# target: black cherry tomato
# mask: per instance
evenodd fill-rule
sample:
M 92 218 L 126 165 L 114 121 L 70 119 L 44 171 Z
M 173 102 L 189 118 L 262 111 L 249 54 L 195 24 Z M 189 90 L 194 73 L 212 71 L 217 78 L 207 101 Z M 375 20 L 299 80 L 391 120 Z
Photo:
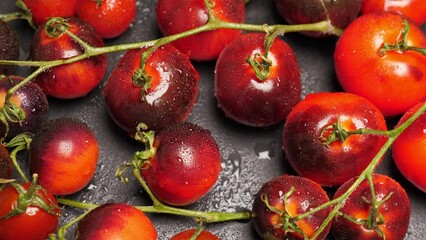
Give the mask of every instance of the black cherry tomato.
M 18 39 L 16 34 L 9 25 L 5 22 L 1 20 L 0 21 L 0 59 L 3 60 L 18 60 L 19 58 L 19 44 Z M 13 74 L 17 66 L 13 65 L 8 66 L 6 65 L 0 65 L 0 76 L 1 74 L 8 75 Z

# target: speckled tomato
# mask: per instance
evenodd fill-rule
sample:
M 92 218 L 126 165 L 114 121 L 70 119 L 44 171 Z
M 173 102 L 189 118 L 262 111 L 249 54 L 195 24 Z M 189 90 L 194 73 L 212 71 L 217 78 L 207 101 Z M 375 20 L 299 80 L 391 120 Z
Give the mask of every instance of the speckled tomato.
M 22 0 L 26 7 L 30 12 L 32 16 L 32 20 L 35 25 L 40 25 L 46 22 L 49 18 L 54 17 L 71 17 L 76 15 L 76 9 L 78 0 Z
M 39 184 L 43 186 L 50 192 L 55 195 L 66 195 L 78 192 L 87 185 L 94 175 L 96 168 L 99 155 L 99 145 L 93 131 L 84 123 L 79 120 L 72 118 L 60 118 L 54 119 L 47 122 L 44 127 L 33 139 L 30 147 L 29 166 L 29 170 L 31 174 L 37 173 L 39 176 Z
M 13 31 L 7 23 L 1 20 L 0 21 L 0 59 L 5 60 L 18 60 L 19 58 L 19 44 L 16 33 Z M 0 76 L 1 74 L 8 75 L 13 74 L 16 68 L 16 66 L 12 65 L 8 66 L 4 65 L 0 65 Z
M 179 233 L 170 238 L 170 240 L 190 240 L 192 236 L 196 233 L 197 230 L 195 229 L 188 229 L 190 230 L 186 230 Z M 197 236 L 196 240 L 220 240 L 218 237 L 206 230 L 204 230 Z
M 130 205 L 122 203 L 109 203 L 107 204 L 103 204 L 89 212 L 78 224 L 76 232 L 76 240 L 108 240 L 112 239 L 131 240 L 137 239 L 150 240 L 157 240 L 157 233 L 150 219 L 141 211 Z
M 99 55 L 68 64 L 57 66 L 42 73 L 35 77 L 35 81 L 43 90 L 46 94 L 58 98 L 68 99 L 82 97 L 86 95 L 95 88 L 96 88 L 103 78 L 106 70 L 107 62 L 106 55 Z M 83 54 L 84 50 L 80 45 L 65 33 L 55 37 L 51 37 L 47 35 L 43 25 L 35 32 L 30 49 L 30 59 L 34 61 L 48 61 L 62 59 L 68 59 Z M 96 47 L 103 47 L 103 41 L 101 37 L 97 35 L 91 26 L 78 18 L 67 18 L 66 20 L 70 27 L 67 29 L 90 45 Z
M 13 172 L 13 167 L 12 160 L 10 156 L 9 151 L 2 145 L 0 145 L 0 178 L 4 179 L 8 179 L 12 178 Z

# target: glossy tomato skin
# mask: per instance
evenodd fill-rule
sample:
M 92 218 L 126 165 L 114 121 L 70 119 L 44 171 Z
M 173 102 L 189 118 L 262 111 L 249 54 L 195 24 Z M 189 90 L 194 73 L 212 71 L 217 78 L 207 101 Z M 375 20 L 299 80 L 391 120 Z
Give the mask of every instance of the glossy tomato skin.
M 334 56 L 335 68 L 337 77 L 341 85 L 345 91 L 357 94 L 368 99 L 379 108 L 386 117 L 390 116 L 394 116 L 402 114 L 417 103 L 426 99 L 426 68 L 423 66 L 426 60 L 426 56 L 414 51 L 388 51 L 383 54 L 378 53 L 385 42 L 391 44 L 400 39 L 402 30 L 404 26 L 404 17 L 398 14 L 390 12 L 378 12 L 363 15 L 350 24 L 345 30 L 337 42 Z M 426 37 L 420 28 L 413 23 L 409 21 L 408 45 L 422 48 L 426 48 Z
M 351 131 L 363 128 L 378 130 L 386 130 L 387 128 L 385 120 L 379 109 L 366 99 L 353 94 L 335 92 L 333 93 L 317 93 L 309 94 L 293 108 L 286 121 L 283 131 L 283 143 L 282 148 L 289 163 L 299 175 L 306 177 L 324 186 L 337 186 L 342 184 L 351 178 L 360 174 L 367 166 L 385 142 L 387 138 L 383 136 L 367 134 L 357 134 L 349 136 L 344 142 L 338 140 L 326 146 L 320 138 L 323 131 L 325 131 L 323 137 L 327 137 L 330 132 L 323 130 L 339 120 L 343 129 L 347 131 Z
M 79 0 L 77 7 L 77 16 L 89 23 L 102 38 L 114 38 L 124 33 L 130 26 L 135 17 L 136 13 L 136 0 L 102 0 L 100 4 L 92 0 Z
M 423 170 L 426 169 L 426 146 L 425 144 L 426 138 L 424 134 L 426 127 L 426 114 L 422 113 L 420 117 L 401 133 L 392 145 L 392 156 L 397 167 L 404 177 L 406 178 L 418 188 L 424 192 L 426 192 L 426 177 Z M 407 121 L 407 119 L 413 115 L 420 107 L 424 103 L 419 103 L 406 112 L 399 121 L 396 127 Z
M 26 240 L 42 240 L 47 239 L 50 233 L 54 233 L 58 225 L 59 219 L 61 212 L 54 197 L 50 193 L 39 190 L 38 192 L 49 206 L 54 207 L 53 214 L 51 214 L 36 206 L 30 205 L 25 212 L 6 219 L 0 219 L 0 235 L 1 239 Z M 4 216 L 17 206 L 18 192 L 13 186 L 8 186 L 1 190 L 0 191 L 0 218 Z M 28 189 L 30 185 L 28 184 L 21 185 L 26 189 Z
M 17 90 L 10 98 L 10 102 L 21 108 L 25 113 L 25 120 L 19 123 L 9 122 L 9 131 L 7 134 L 6 139 L 10 139 L 24 132 L 36 133 L 48 119 L 49 113 L 49 104 L 46 96 L 40 87 L 36 84 L 32 82 L 29 82 Z M 9 76 L 4 78 L 0 79 L 0 107 L 4 106 L 6 95 L 8 90 L 23 80 L 23 77 L 19 76 Z M 0 136 L 4 136 L 6 133 L 6 129 L 4 125 L 0 123 Z
M 186 230 L 179 233 L 170 238 L 170 240 L 190 240 L 197 230 L 195 229 L 188 229 L 190 230 Z M 220 240 L 218 237 L 208 231 L 204 230 L 197 236 L 196 240 Z
M 7 179 L 11 179 L 13 174 L 13 167 L 12 160 L 10 156 L 9 151 L 2 145 L 0 145 L 0 178 Z
M 150 130 L 158 131 L 167 126 L 186 121 L 198 95 L 198 81 L 200 76 L 191 63 L 188 57 L 171 45 L 166 45 L 155 50 L 147 60 L 145 66 L 145 70 L 152 79 L 150 86 L 146 91 L 145 100 L 142 100 L 140 94 L 141 88 L 134 85 L 132 81 L 132 77 L 135 70 L 139 69 L 141 55 L 144 50 L 140 49 L 128 51 L 122 58 L 117 66 L 110 75 L 102 91 L 107 109 L 110 115 L 117 125 L 130 134 L 136 133 L 136 128 L 139 123 L 145 123 Z
M 179 33 L 204 25 L 208 22 L 208 15 L 204 0 L 159 0 L 156 9 L 157 17 L 157 21 L 160 31 L 166 36 Z M 217 58 L 224 47 L 240 35 L 242 31 L 227 29 L 219 29 L 213 31 L 205 32 L 184 38 L 173 42 L 174 45 L 183 52 L 189 55 L 191 59 L 200 61 L 213 60 Z M 222 21 L 239 23 L 243 23 L 245 19 L 245 6 L 243 0 L 215 0 L 212 9 L 214 16 Z
M 283 229 L 277 226 L 281 223 L 279 214 L 270 210 L 264 201 L 267 198 L 269 205 L 289 214 L 290 217 L 295 217 L 321 205 L 329 201 L 327 194 L 318 184 L 306 178 L 284 174 L 265 183 L 254 197 L 253 208 L 252 210 L 254 218 L 253 219 L 255 228 L 258 234 L 264 239 L 270 240 L 289 239 L 304 239 L 302 234 L 287 229 Z M 330 213 L 332 208 L 328 207 L 313 214 L 309 217 L 294 222 L 303 232 L 309 238 L 312 236 Z M 316 239 L 325 239 L 330 229 L 331 225 L 330 223 Z M 290 190 L 294 187 L 293 193 L 288 197 L 285 203 L 284 197 Z
M 106 203 L 108 204 L 103 204 L 93 210 L 84 217 L 78 224 L 76 232 L 76 239 L 81 240 L 107 240 L 112 239 L 131 240 L 136 239 L 153 240 L 157 240 L 157 233 L 150 219 L 141 211 L 130 205 L 122 203 Z
M 296 56 L 290 46 L 282 40 L 278 38 L 275 39 L 268 53 L 268 59 L 272 61 L 268 78 L 264 80 L 258 78 L 252 66 L 246 61 L 248 56 L 252 56 L 257 53 L 264 54 L 264 43 L 265 35 L 260 33 L 245 34 L 227 46 L 221 54 L 217 61 L 215 71 L 215 96 L 219 106 L 224 112 L 226 116 L 238 122 L 249 126 L 262 127 L 273 125 L 285 119 L 290 111 L 300 99 L 301 89 L 300 74 L 300 70 Z
M 367 0 L 363 0 L 362 3 L 361 14 L 365 14 L 370 12 L 381 11 L 392 11 L 397 12 L 409 18 L 415 22 L 420 26 L 426 22 L 426 15 L 424 14 L 426 11 L 426 6 L 422 0 Z
M 373 174 L 373 181 L 377 202 L 383 199 L 392 192 L 392 196 L 379 207 L 378 211 L 383 217 L 384 223 L 378 226 L 388 240 L 401 240 L 405 238 L 408 229 L 410 216 L 410 204 L 409 199 L 405 191 L 398 182 L 387 176 L 379 174 Z M 358 239 L 362 240 L 383 239 L 376 230 L 367 228 L 366 226 L 352 222 L 337 214 L 333 221 L 331 232 L 336 239 Z M 370 208 L 371 204 L 365 200 L 371 201 L 371 190 L 368 181 L 363 181 L 348 198 L 344 203 L 340 211 L 345 214 L 361 220 L 366 220 L 370 212 Z M 334 199 L 346 192 L 356 179 L 356 177 L 341 185 L 335 194 Z
M 278 12 L 289 24 L 305 24 L 319 22 L 325 20 L 329 17 L 332 25 L 338 28 L 343 29 L 355 19 L 356 19 L 360 11 L 362 0 L 349 0 L 331 1 L 327 1 L 315 0 L 301 0 L 297 1 L 289 0 L 275 0 L 275 5 Z M 322 33 L 318 32 L 300 32 L 303 34 L 313 37 L 326 36 Z M 323 9 L 326 8 L 327 12 Z
M 158 133 L 154 142 L 154 146 L 156 149 L 156 154 L 150 158 L 146 166 L 141 169 L 141 173 L 147 184 L 155 196 L 161 201 L 167 204 L 177 206 L 185 206 L 194 203 L 204 196 L 212 187 L 216 182 L 219 176 L 221 169 L 221 155 L 217 144 L 209 131 L 191 123 L 183 123 L 167 127 Z
M 106 55 L 98 55 L 69 64 L 57 66 L 42 73 L 35 77 L 35 82 L 42 88 L 46 95 L 64 99 L 71 99 L 85 96 L 91 91 L 99 85 L 106 71 L 107 61 Z M 31 61 L 48 61 L 62 59 L 68 59 L 83 54 L 84 52 L 83 48 L 66 34 L 62 34 L 58 37 L 52 38 L 47 35 L 44 29 L 43 24 L 35 33 L 31 43 L 30 54 Z M 95 33 L 91 26 L 78 18 L 67 18 L 67 21 L 70 26 L 69 30 L 91 46 L 98 47 L 103 47 L 103 41 L 101 37 Z
M 37 173 L 40 176 L 38 182 L 50 192 L 55 195 L 69 195 L 77 192 L 87 185 L 94 175 L 96 168 L 99 155 L 99 146 L 94 132 L 84 123 L 79 120 L 71 118 L 59 118 L 48 121 L 40 132 L 36 134 L 32 141 L 30 149 L 29 166 L 29 170 L 31 174 Z
M 22 0 L 31 13 L 33 22 L 36 26 L 40 25 L 46 22 L 49 18 L 54 17 L 71 17 L 76 15 L 76 11 L 77 5 L 78 0 Z
M 18 39 L 16 34 L 9 25 L 5 22 L 1 20 L 0 21 L 0 59 L 5 60 L 18 60 L 19 58 L 19 44 Z M 13 65 L 9 66 L 5 65 L 0 65 L 0 76 L 1 74 L 8 75 L 13 74 L 16 68 L 17 67 Z

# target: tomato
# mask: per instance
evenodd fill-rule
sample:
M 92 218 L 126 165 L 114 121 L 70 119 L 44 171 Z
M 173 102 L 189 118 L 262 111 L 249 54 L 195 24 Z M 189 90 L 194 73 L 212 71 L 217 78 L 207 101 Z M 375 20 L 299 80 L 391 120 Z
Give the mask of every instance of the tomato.
M 170 240 L 190 240 L 192 236 L 196 233 L 197 230 L 195 229 L 188 229 L 190 230 L 186 230 L 179 233 L 170 238 Z M 218 237 L 208 231 L 204 230 L 197 236 L 196 240 L 220 240 Z
M 372 204 L 372 197 L 370 185 L 368 181 L 363 181 L 346 200 L 340 210 L 343 215 L 337 214 L 333 221 L 331 232 L 336 239 L 360 239 L 364 240 L 375 239 L 384 239 L 384 235 L 387 240 L 400 240 L 405 238 L 408 228 L 410 216 L 410 204 L 409 199 L 405 191 L 399 183 L 387 176 L 379 174 L 373 174 L 373 185 L 377 202 L 383 202 L 379 204 Z M 335 194 L 334 198 L 338 197 L 347 191 L 357 178 L 353 178 L 341 186 Z M 357 222 L 353 222 L 343 216 L 349 216 Z M 377 213 L 373 209 L 374 205 L 378 206 Z M 372 224 L 366 223 L 368 218 Z
M 56 230 L 61 212 L 61 210 L 58 206 L 54 197 L 44 189 L 37 190 L 36 192 L 40 199 L 51 209 L 50 213 L 32 202 L 24 208 L 22 213 L 3 219 L 3 218 L 14 209 L 19 207 L 17 202 L 19 198 L 17 189 L 13 186 L 9 185 L 0 191 L 0 233 L 1 239 L 26 240 L 42 240 L 47 239 L 48 235 L 52 233 Z M 19 184 L 18 187 L 27 190 L 30 188 L 30 184 Z
M 32 16 L 32 20 L 35 25 L 40 25 L 46 22 L 49 18 L 54 17 L 71 17 L 76 15 L 77 1 L 79 0 L 22 0 L 22 1 L 28 9 Z
M 46 94 L 58 98 L 68 99 L 82 97 L 86 95 L 99 85 L 106 71 L 107 61 L 106 55 L 100 55 L 85 59 L 69 64 L 57 66 L 42 73 L 35 77 L 35 81 L 43 90 Z M 30 49 L 30 59 L 34 61 L 46 61 L 62 59 L 68 59 L 83 54 L 84 50 L 79 44 L 66 34 L 61 34 L 57 37 L 49 37 L 44 29 L 44 24 L 35 32 Z M 78 18 L 67 18 L 66 22 L 70 25 L 69 30 L 91 46 L 98 47 L 103 47 L 103 40 L 94 31 L 92 27 Z
M 424 135 L 426 127 L 426 114 L 424 113 L 406 129 L 402 133 L 394 142 L 392 148 L 392 156 L 397 167 L 402 174 L 406 178 L 418 188 L 424 192 L 426 192 L 426 177 L 424 174 L 424 169 L 426 169 L 426 158 L 424 153 L 426 153 L 426 136 Z M 419 109 L 422 103 L 419 103 L 407 111 L 398 122 L 397 126 L 401 125 Z
M 160 31 L 166 36 L 180 33 L 204 25 L 208 22 L 209 18 L 204 0 L 159 0 L 156 9 L 157 17 L 157 21 Z M 174 45 L 183 52 L 189 55 L 191 59 L 200 61 L 213 60 L 217 58 L 225 46 L 239 36 L 242 31 L 230 29 L 219 29 L 213 31 L 205 32 L 184 38 L 173 42 Z M 212 6 L 212 11 L 215 17 L 223 21 L 239 23 L 243 23 L 245 19 L 245 8 L 243 0 L 215 0 Z
M 405 51 L 388 51 L 381 53 L 382 46 L 386 43 L 392 44 L 401 39 L 405 18 L 398 14 L 390 12 L 379 12 L 363 15 L 351 23 L 342 34 L 336 45 L 334 56 L 336 73 L 338 80 L 345 91 L 357 94 L 366 98 L 378 107 L 386 117 L 402 114 L 417 103 L 426 99 L 426 69 L 424 65 L 426 56 L 418 52 L 409 50 Z M 412 47 L 426 48 L 426 36 L 418 26 L 409 21 L 409 29 L 407 37 L 407 44 Z
M 103 204 L 89 212 L 78 224 L 76 232 L 76 239 L 81 240 L 107 240 L 111 239 L 132 240 L 136 239 L 151 240 L 157 240 L 157 233 L 151 221 L 143 212 L 132 206 L 122 203 L 106 203 L 108 204 Z
M 426 17 L 424 13 L 426 12 L 426 6 L 422 0 L 363 0 L 362 4 L 361 13 L 364 14 L 371 12 L 380 11 L 393 11 L 402 14 L 416 22 L 419 26 L 426 22 Z
M 223 51 L 217 61 L 215 71 L 215 96 L 219 106 L 224 112 L 226 116 L 240 123 L 250 126 L 262 127 L 272 125 L 284 120 L 290 111 L 300 99 L 301 89 L 300 74 L 300 70 L 296 56 L 290 46 L 281 39 L 276 38 L 268 52 L 268 58 L 271 62 L 269 69 L 269 73 L 264 81 L 258 77 L 253 67 L 247 60 L 249 58 L 258 58 L 256 54 L 264 54 L 264 46 L 265 34 L 257 33 L 242 34 L 242 36 L 227 46 Z
M 329 214 L 331 210 L 329 206 L 307 217 L 295 221 L 293 218 L 325 203 L 329 201 L 327 194 L 318 184 L 306 178 L 284 174 L 265 183 L 255 195 L 252 209 L 254 225 L 257 232 L 264 239 L 306 239 L 312 237 Z M 330 223 L 316 239 L 325 239 L 330 229 L 331 225 Z M 295 224 L 294 230 L 288 226 Z
M 44 123 L 48 120 L 49 110 L 48 100 L 40 87 L 32 82 L 30 82 L 19 88 L 11 97 L 9 101 L 25 112 L 25 119 L 20 122 L 8 122 L 9 128 L 7 133 L 6 128 L 3 123 L 0 126 L 0 135 L 4 136 L 7 134 L 6 139 L 10 139 L 21 133 L 26 132 L 34 133 L 38 131 Z M 4 106 L 6 95 L 8 90 L 24 79 L 20 76 L 9 76 L 4 78 L 0 79 L 0 107 Z
M 153 194 L 161 201 L 168 204 L 178 206 L 183 206 L 191 204 L 197 201 L 207 193 L 217 181 L 221 170 L 221 157 L 218 145 L 208 130 L 202 128 L 197 125 L 189 123 L 183 123 L 166 127 L 156 135 L 154 143 L 155 154 L 148 159 L 141 169 L 141 174 Z
M 282 148 L 289 163 L 299 175 L 315 181 L 324 186 L 339 186 L 351 178 L 360 174 L 368 165 L 388 138 L 384 136 L 365 134 L 355 134 L 349 136 L 342 142 L 337 135 L 337 140 L 326 145 L 327 140 L 323 139 L 333 136 L 332 133 L 337 129 L 332 125 L 339 122 L 342 129 L 347 132 L 363 128 L 386 131 L 387 127 L 385 120 L 379 109 L 370 102 L 364 98 L 353 94 L 336 92 L 332 93 L 316 93 L 310 94 L 296 105 L 290 113 L 284 126 Z
M 13 174 L 13 167 L 12 160 L 9 154 L 9 151 L 2 145 L 0 145 L 0 179 L 11 179 Z
M 304 0 L 300 1 L 286 0 L 275 0 L 275 5 L 278 12 L 289 24 L 304 24 L 313 23 L 325 20 L 329 18 L 333 26 L 343 29 L 358 16 L 361 8 L 361 0 L 342 0 L 336 1 Z M 303 34 L 313 37 L 325 36 L 324 34 L 319 32 L 300 32 Z
M 71 118 L 60 118 L 53 119 L 46 123 L 44 127 L 33 139 L 30 147 L 29 166 L 29 170 L 31 174 L 37 173 L 39 176 L 39 184 L 43 186 L 50 192 L 55 195 L 67 195 L 77 192 L 86 186 L 93 177 L 95 172 L 99 155 L 99 146 L 94 132 L 84 123 L 79 120 Z
M 135 133 L 138 124 L 143 123 L 147 125 L 150 130 L 158 131 L 167 126 L 186 121 L 198 95 L 198 81 L 200 76 L 189 60 L 189 58 L 171 45 L 166 45 L 155 50 L 149 57 L 146 62 L 144 70 L 151 79 L 147 84 L 148 85 L 145 90 L 139 86 L 135 85 L 132 80 L 133 73 L 140 67 L 141 54 L 147 49 L 140 49 L 128 51 L 122 58 L 107 80 L 105 85 L 102 90 L 108 112 L 116 124 L 131 135 Z
M 77 7 L 77 16 L 89 23 L 102 38 L 113 38 L 118 36 L 125 32 L 130 26 L 135 17 L 136 13 L 136 0 L 102 0 L 98 1 L 88 0 L 79 0 Z
M 0 59 L 3 60 L 18 60 L 19 58 L 19 44 L 18 39 L 16 34 L 9 25 L 5 22 L 1 20 L 0 21 L 0 55 Z M 12 65 L 8 66 L 4 65 L 0 65 L 0 76 L 1 74 L 8 75 L 13 74 L 16 68 L 16 66 Z

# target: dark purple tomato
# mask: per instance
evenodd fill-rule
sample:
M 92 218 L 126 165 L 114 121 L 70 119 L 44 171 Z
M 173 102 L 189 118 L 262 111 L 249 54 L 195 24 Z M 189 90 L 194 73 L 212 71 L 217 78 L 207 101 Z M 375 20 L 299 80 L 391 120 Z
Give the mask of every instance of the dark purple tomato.
M 10 156 L 9 151 L 2 145 L 0 145 L 0 178 L 4 179 L 8 179 L 12 178 L 13 172 L 13 167 L 12 160 Z
M 5 60 L 18 60 L 19 58 L 19 43 L 17 37 L 15 33 L 6 22 L 0 20 L 0 59 Z M 12 65 L 8 66 L 4 65 L 0 65 L 0 74 L 8 75 L 13 74 L 16 68 L 17 67 Z

